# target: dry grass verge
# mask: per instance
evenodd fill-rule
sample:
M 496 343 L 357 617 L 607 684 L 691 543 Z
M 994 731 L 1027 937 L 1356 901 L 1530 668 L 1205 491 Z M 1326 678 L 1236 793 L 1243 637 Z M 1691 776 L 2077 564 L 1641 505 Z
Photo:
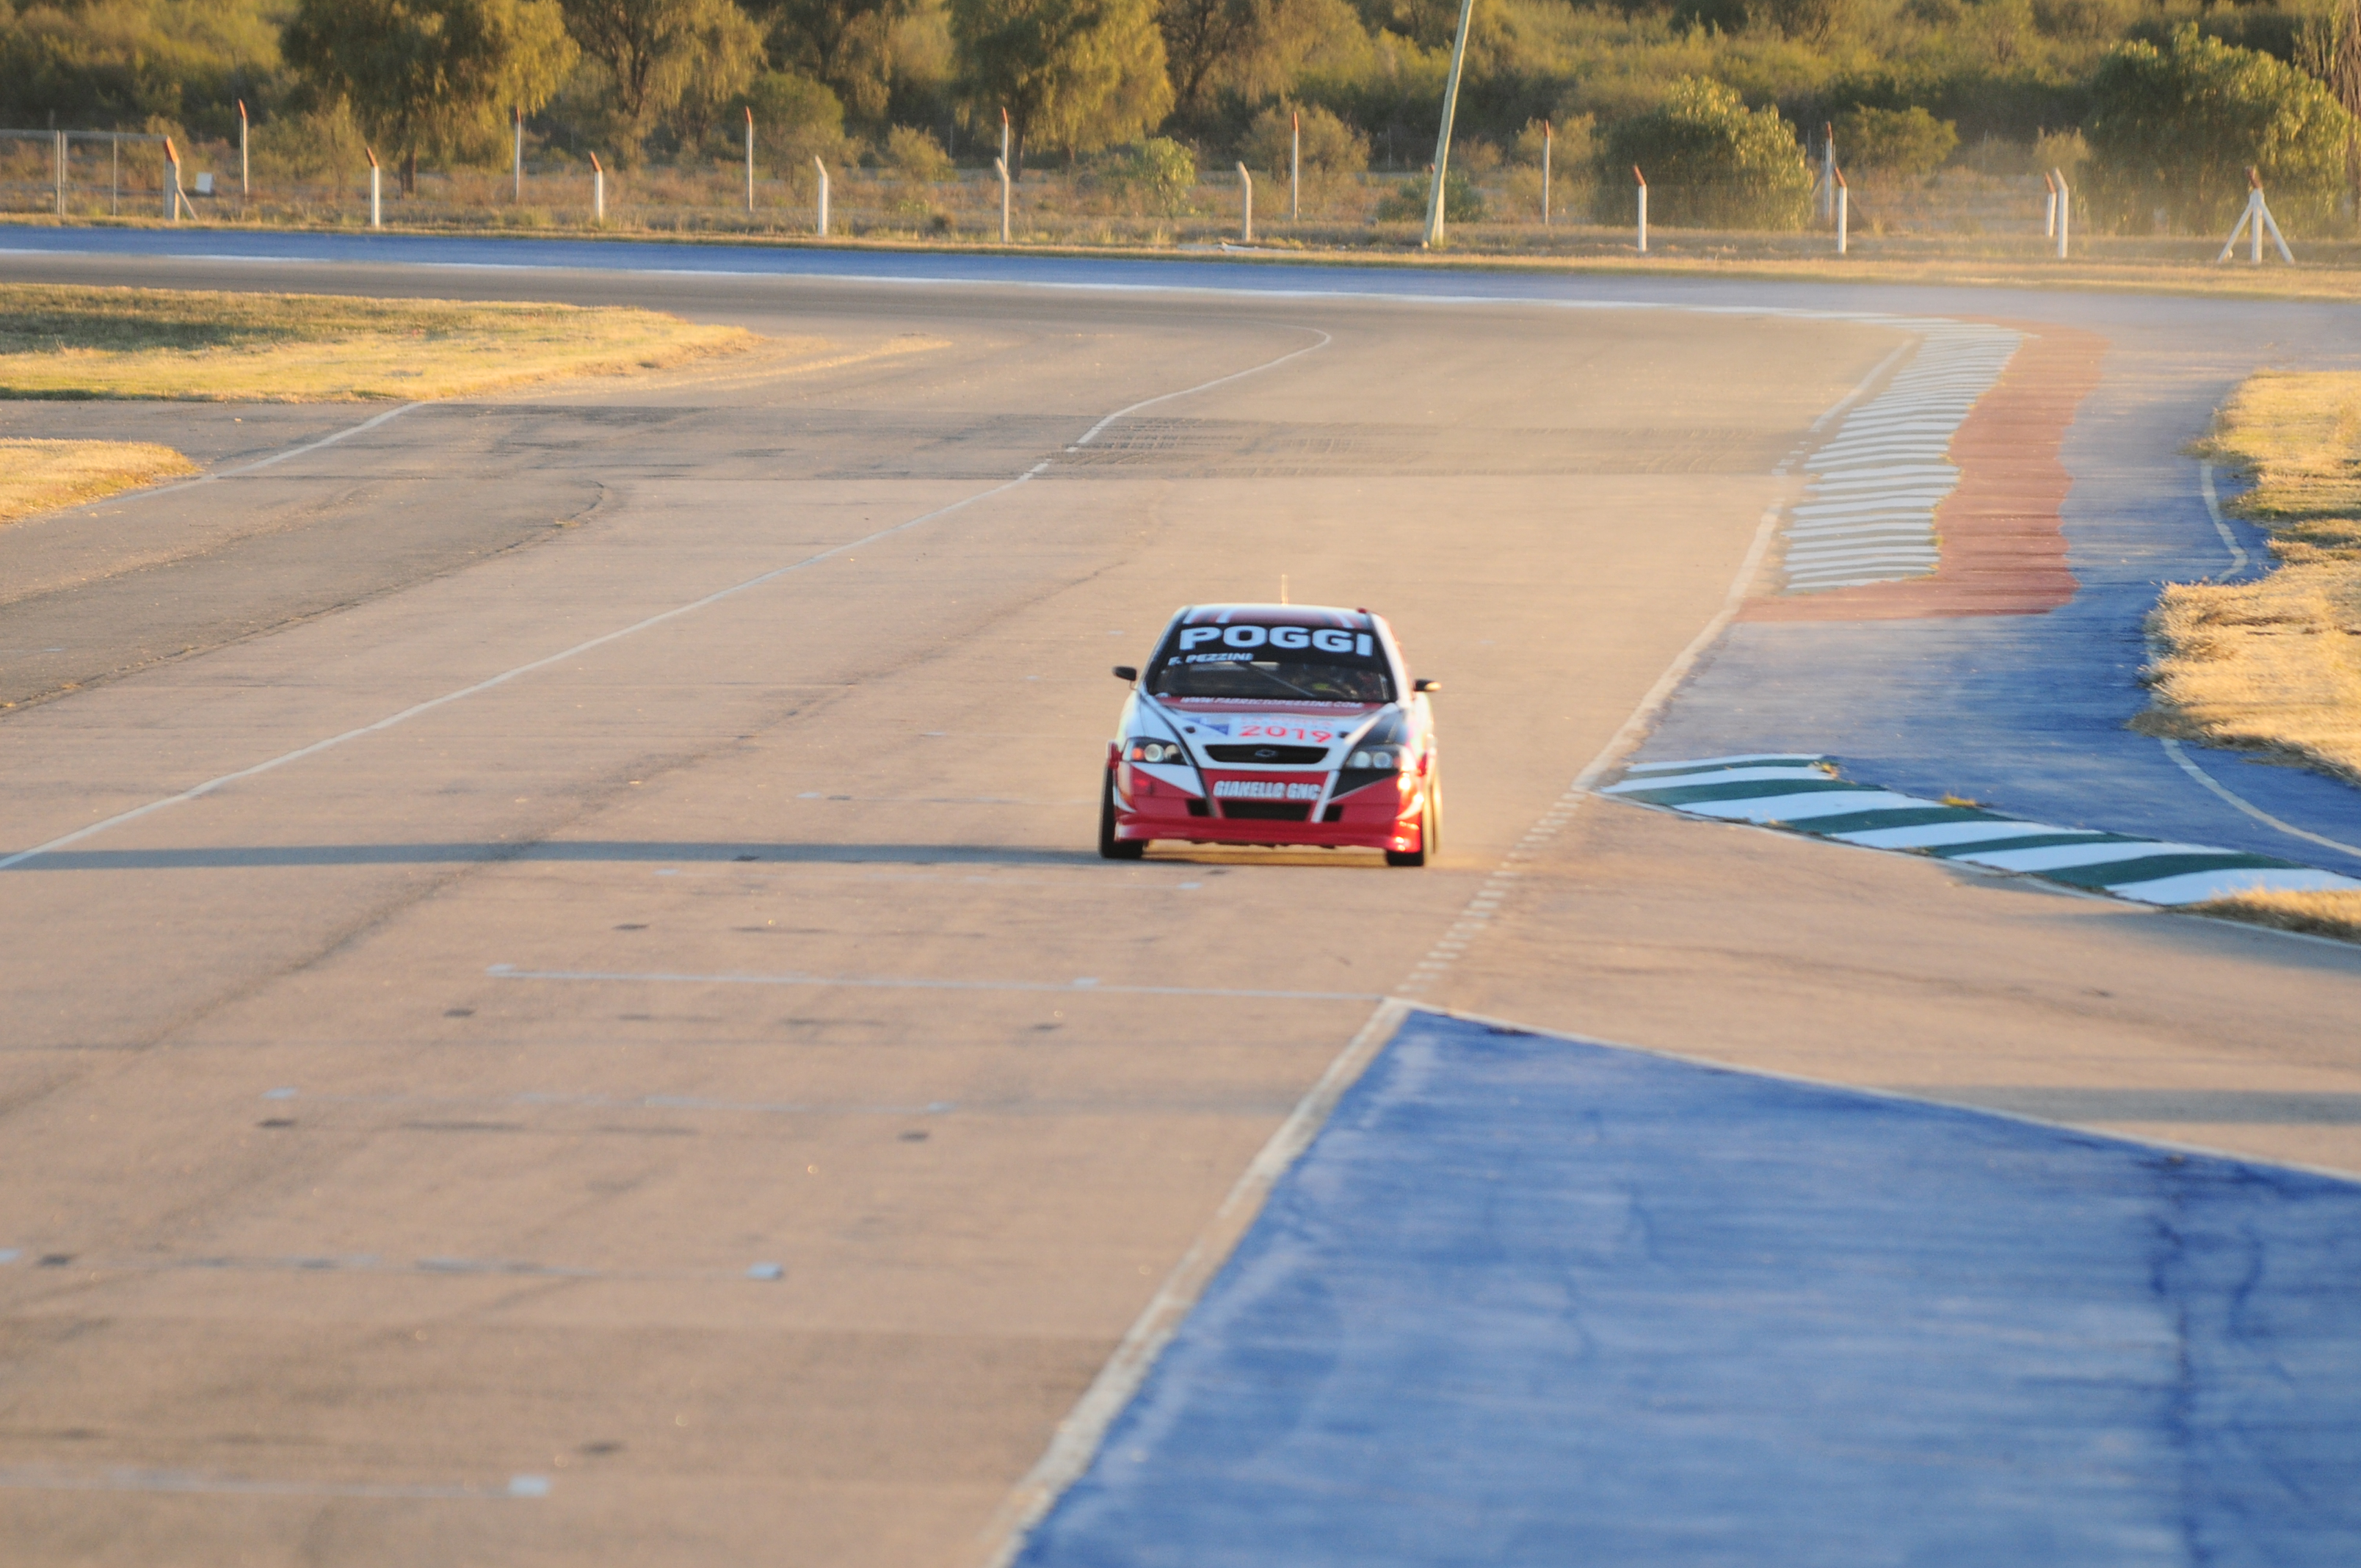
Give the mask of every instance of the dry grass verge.
M 102 441 L 0 439 L 0 524 L 43 511 L 89 502 L 130 488 L 197 473 L 197 466 L 174 449 L 158 444 Z
M 2242 921 L 2278 928 L 2361 942 L 2361 892 L 2334 891 L 2330 892 L 2257 892 L 2244 894 L 2188 907 L 2186 912 Z
M 697 324 L 648 310 L 532 303 L 487 303 L 0 283 L 0 397 L 281 401 L 429 399 L 465 395 L 563 376 L 626 373 L 748 348 L 760 340 L 738 328 Z
M 2272 753 L 2361 784 L 2361 373 L 2263 373 L 2251 378 L 2226 403 L 2197 455 L 2246 470 L 2256 483 L 2232 508 L 2268 527 L 2279 568 L 2257 582 L 2234 585 L 2175 585 L 2166 589 L 2147 626 L 2161 652 L 2147 673 L 2156 702 L 2136 725 L 2147 732 Z

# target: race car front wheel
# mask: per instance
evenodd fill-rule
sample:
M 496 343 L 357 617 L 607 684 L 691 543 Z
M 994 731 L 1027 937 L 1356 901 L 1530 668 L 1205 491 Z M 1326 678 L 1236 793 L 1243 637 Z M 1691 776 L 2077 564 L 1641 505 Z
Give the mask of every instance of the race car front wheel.
M 1426 864 L 1430 857 L 1439 853 L 1439 834 L 1441 809 L 1438 777 L 1428 780 L 1421 819 L 1420 848 L 1414 850 L 1401 851 L 1389 850 L 1384 852 L 1389 866 L 1419 867 Z
M 1121 840 L 1116 836 L 1116 810 L 1115 801 L 1115 773 L 1110 767 L 1102 794 L 1102 807 L 1099 830 L 1099 852 L 1102 858 L 1111 860 L 1137 860 L 1143 858 L 1147 846 L 1146 840 Z

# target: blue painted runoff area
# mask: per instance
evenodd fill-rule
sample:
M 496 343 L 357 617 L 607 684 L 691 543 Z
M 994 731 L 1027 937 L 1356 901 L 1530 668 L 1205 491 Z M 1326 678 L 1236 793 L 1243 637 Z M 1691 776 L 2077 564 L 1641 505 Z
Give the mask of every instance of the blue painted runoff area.
M 2321 1175 L 1416 1014 L 1339 1105 L 1071 1486 L 1020 1552 L 1029 1568 L 1377 1568 L 1395 1564 L 1973 1568 L 2191 1564 L 2290 1567 L 2361 1563 L 2361 1185 Z

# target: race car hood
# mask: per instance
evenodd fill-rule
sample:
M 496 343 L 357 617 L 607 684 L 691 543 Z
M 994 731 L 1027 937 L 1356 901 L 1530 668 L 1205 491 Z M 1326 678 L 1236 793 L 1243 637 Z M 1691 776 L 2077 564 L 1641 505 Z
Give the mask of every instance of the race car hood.
M 1290 740 L 1300 743 L 1332 744 L 1354 734 L 1389 705 L 1324 702 L 1269 703 L 1251 699 L 1143 697 L 1177 727 L 1194 731 L 1191 737 L 1202 745 L 1236 739 Z

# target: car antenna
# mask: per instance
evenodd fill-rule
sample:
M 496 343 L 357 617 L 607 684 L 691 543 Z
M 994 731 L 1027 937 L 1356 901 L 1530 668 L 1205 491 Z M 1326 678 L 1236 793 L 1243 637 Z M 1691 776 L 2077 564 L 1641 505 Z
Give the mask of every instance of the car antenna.
M 1288 577 L 1286 574 L 1282 574 L 1279 603 L 1283 606 L 1289 604 Z

